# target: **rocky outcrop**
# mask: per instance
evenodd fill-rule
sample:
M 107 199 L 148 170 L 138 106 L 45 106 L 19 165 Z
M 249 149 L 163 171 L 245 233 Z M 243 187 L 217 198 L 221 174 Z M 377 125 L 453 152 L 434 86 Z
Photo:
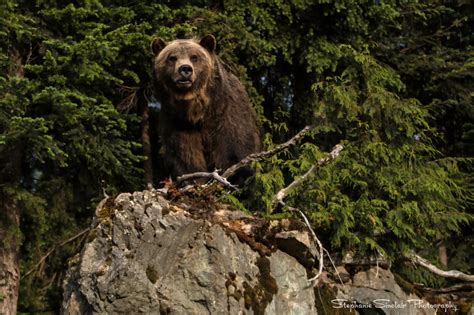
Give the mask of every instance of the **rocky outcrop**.
M 271 245 L 266 246 L 250 237 L 260 229 L 268 228 L 268 223 L 251 218 L 240 212 L 227 210 L 225 205 L 220 209 L 213 209 L 208 213 L 198 213 L 200 209 L 184 209 L 185 205 L 168 201 L 157 191 L 145 191 L 132 194 L 122 194 L 103 203 L 97 210 L 97 220 L 92 239 L 85 247 L 80 255 L 79 264 L 71 267 L 64 288 L 63 314 L 98 314 L 133 313 L 156 314 L 236 314 L 243 313 L 266 314 L 316 314 L 314 290 L 308 283 L 307 270 L 295 258 Z M 282 224 L 277 224 L 272 229 L 283 229 Z
M 350 273 L 342 266 L 338 267 L 338 273 L 325 272 L 318 287 L 314 288 L 308 279 L 312 277 L 318 255 L 303 224 L 297 221 L 281 220 L 268 221 L 247 215 L 215 200 L 202 191 L 192 190 L 186 192 L 150 190 L 131 194 L 126 193 L 104 200 L 98 207 L 89 239 L 82 251 L 71 263 L 64 286 L 63 314 L 115 314 L 119 313 L 144 314 L 317 314 L 318 310 L 328 314 L 352 314 L 372 308 L 378 303 L 380 314 L 431 314 L 429 309 L 416 308 L 415 304 L 397 308 L 390 305 L 418 298 L 404 293 L 397 284 L 389 271 L 381 268 L 368 268 Z

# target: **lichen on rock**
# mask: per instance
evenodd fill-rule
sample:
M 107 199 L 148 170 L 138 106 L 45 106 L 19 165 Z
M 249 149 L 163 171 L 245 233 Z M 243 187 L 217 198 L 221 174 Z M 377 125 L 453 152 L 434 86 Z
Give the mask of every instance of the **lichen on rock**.
M 262 240 L 263 230 L 271 228 L 261 220 L 232 209 L 213 200 L 212 207 L 207 202 L 207 209 L 201 209 L 186 198 L 170 198 L 164 193 L 153 189 L 141 192 L 124 193 L 102 204 L 94 221 L 94 238 L 90 238 L 80 255 L 79 263 L 70 267 L 64 286 L 64 297 L 62 308 L 64 314 L 144 313 L 153 314 L 316 314 L 314 291 L 308 284 L 306 268 L 295 259 L 271 244 L 272 239 Z M 255 250 L 255 244 L 266 250 Z M 260 239 L 253 234 L 258 230 Z

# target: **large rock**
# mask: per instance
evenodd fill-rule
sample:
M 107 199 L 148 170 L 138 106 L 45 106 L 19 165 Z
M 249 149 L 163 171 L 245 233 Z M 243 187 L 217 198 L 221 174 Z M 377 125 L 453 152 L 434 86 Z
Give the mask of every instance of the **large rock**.
M 389 270 L 371 265 L 370 259 L 358 264 L 356 259 L 349 260 L 343 265 L 337 266 L 333 273 L 324 271 L 316 288 L 307 280 L 314 275 L 319 255 L 304 225 L 299 221 L 286 219 L 269 221 L 247 215 L 218 202 L 211 195 L 197 189 L 184 192 L 173 190 L 166 193 L 155 190 L 124 194 L 104 200 L 97 208 L 89 241 L 78 256 L 72 260 L 64 285 L 63 314 L 273 314 L 317 314 L 317 309 L 326 314 L 434 314 L 433 309 L 413 294 L 407 294 L 400 288 Z
M 255 226 L 259 227 L 259 222 L 237 211 L 229 211 L 224 208 L 197 215 L 195 209 L 183 210 L 180 204 L 167 201 L 159 191 L 145 191 L 132 194 L 121 194 L 114 200 L 110 199 L 99 206 L 96 212 L 96 221 L 92 239 L 81 252 L 78 263 L 70 268 L 64 287 L 64 297 L 62 312 L 66 314 L 114 314 L 118 313 L 171 314 L 316 314 L 314 290 L 307 281 L 308 277 L 305 267 L 295 258 L 268 243 L 257 241 L 253 237 Z

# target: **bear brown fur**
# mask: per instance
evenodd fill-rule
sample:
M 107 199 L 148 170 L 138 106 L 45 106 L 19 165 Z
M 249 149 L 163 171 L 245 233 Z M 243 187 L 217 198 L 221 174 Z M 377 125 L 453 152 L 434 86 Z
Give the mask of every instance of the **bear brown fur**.
M 255 111 L 243 86 L 236 76 L 231 73 L 215 53 L 216 41 L 212 35 L 207 35 L 199 41 L 192 39 L 179 39 L 166 44 L 162 39 L 155 39 L 152 44 L 154 56 L 154 93 L 161 106 L 159 125 L 159 133 L 161 140 L 164 166 L 168 176 L 175 177 L 184 174 L 201 171 L 223 170 L 250 154 L 259 151 L 261 147 L 260 135 Z

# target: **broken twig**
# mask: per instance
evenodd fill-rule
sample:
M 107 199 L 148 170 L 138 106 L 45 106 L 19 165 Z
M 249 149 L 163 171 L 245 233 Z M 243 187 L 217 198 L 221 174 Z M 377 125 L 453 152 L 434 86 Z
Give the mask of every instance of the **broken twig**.
M 320 159 L 317 163 L 312 165 L 308 171 L 300 177 L 296 179 L 286 187 L 277 192 L 277 193 L 273 199 L 272 204 L 272 210 L 279 206 L 287 195 L 290 190 L 298 186 L 306 180 L 309 176 L 312 173 L 320 167 L 326 164 L 334 159 L 338 157 L 343 148 L 343 144 L 337 144 L 326 157 Z
M 216 170 L 212 172 L 198 172 L 187 174 L 180 176 L 176 180 L 178 184 L 183 182 L 189 180 L 200 178 L 206 178 L 213 179 L 221 183 L 225 186 L 235 189 L 237 189 L 237 187 L 229 182 L 226 178 L 220 175 L 219 175 L 217 170 Z

